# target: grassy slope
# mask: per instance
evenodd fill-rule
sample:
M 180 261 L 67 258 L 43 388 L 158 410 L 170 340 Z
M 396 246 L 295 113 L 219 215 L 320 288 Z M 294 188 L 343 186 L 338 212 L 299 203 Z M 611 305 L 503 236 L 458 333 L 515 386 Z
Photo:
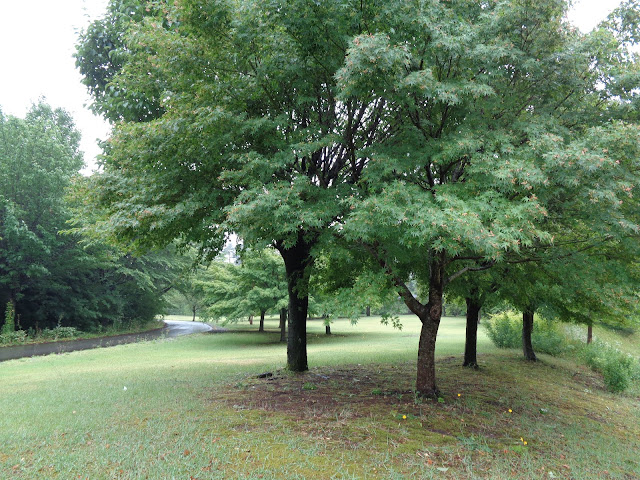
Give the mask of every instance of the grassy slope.
M 254 374 L 276 370 L 284 363 L 285 346 L 277 342 L 277 333 L 263 335 L 253 332 L 196 336 L 0 363 L 0 478 L 91 478 L 185 478 L 387 478 L 639 478 L 640 420 L 637 397 L 608 395 L 597 376 L 569 361 L 544 357 L 542 364 L 531 365 L 521 361 L 518 352 L 498 352 L 480 335 L 481 371 L 459 368 L 463 342 L 463 320 L 444 319 L 438 342 L 440 385 L 444 392 L 442 402 L 416 403 L 409 392 L 414 380 L 418 322 L 408 317 L 401 332 L 379 325 L 376 319 L 364 320 L 355 328 L 340 320 L 331 327 L 335 335 L 327 337 L 321 322 L 310 322 L 309 372 L 303 376 L 276 374 L 277 382 L 256 381 Z M 276 331 L 275 320 L 266 325 Z

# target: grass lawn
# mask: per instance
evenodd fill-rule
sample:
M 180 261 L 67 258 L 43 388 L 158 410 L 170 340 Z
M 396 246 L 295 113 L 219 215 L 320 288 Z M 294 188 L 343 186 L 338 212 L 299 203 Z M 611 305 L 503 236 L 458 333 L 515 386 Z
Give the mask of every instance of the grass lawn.
M 333 336 L 325 336 L 322 321 L 309 322 L 309 373 L 295 375 L 282 371 L 287 346 L 278 343 L 277 320 L 267 320 L 268 334 L 257 334 L 257 326 L 236 325 L 231 333 L 199 335 L 0 363 L 0 478 L 15 479 L 313 479 L 376 479 L 573 478 L 577 479 L 640 478 L 640 403 L 637 394 L 615 395 L 605 392 L 601 378 L 570 360 L 541 356 L 542 362 L 528 365 L 517 351 L 497 351 L 480 332 L 480 371 L 460 367 L 465 323 L 462 319 L 443 319 L 438 341 L 440 401 L 416 401 L 412 392 L 418 339 L 418 320 L 408 316 L 401 331 L 379 324 L 379 318 L 362 319 L 356 327 L 339 320 L 332 325 Z M 273 375 L 258 379 L 256 375 L 269 372 Z

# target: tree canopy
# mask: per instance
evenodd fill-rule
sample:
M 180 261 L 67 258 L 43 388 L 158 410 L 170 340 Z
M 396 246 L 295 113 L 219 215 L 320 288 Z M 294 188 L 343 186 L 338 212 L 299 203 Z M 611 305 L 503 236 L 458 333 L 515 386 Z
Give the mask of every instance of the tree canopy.
M 112 0 L 107 17 L 92 26 L 80 40 L 78 62 L 93 96 L 107 117 L 119 120 L 105 150 L 102 172 L 91 179 L 89 208 L 100 212 L 92 231 L 144 249 L 174 241 L 198 244 L 203 255 L 213 255 L 222 248 L 226 234 L 234 230 L 251 246 L 273 245 L 284 259 L 289 295 L 288 368 L 306 370 L 306 320 L 311 269 L 319 254 L 339 239 L 383 286 L 398 293 L 423 324 L 418 356 L 417 392 L 436 395 L 434 352 L 445 289 L 468 275 L 500 265 L 536 262 L 557 245 L 580 245 L 565 252 L 629 247 L 640 230 L 633 193 L 637 183 L 638 142 L 637 105 L 638 70 L 635 54 L 627 47 L 636 37 L 638 5 L 628 1 L 597 29 L 585 35 L 567 23 L 565 0 L 495 2 L 470 0 L 401 2 L 271 0 L 155 2 L 149 9 L 120 12 L 122 1 Z M 121 62 L 107 64 L 101 50 L 92 48 L 105 32 L 118 38 Z M 407 286 L 411 278 L 428 287 L 426 298 L 420 298 Z M 132 113 L 140 105 L 156 105 L 147 116 Z
M 54 109 L 42 102 L 33 106 L 24 119 L 0 114 L 0 302 L 3 312 L 9 303 L 14 314 L 15 326 L 24 329 L 52 328 L 58 325 L 73 326 L 83 330 L 91 330 L 112 325 L 152 319 L 161 309 L 161 289 L 171 281 L 172 274 L 165 257 L 158 253 L 137 259 L 99 241 L 84 247 L 78 234 L 62 234 L 71 218 L 71 205 L 75 200 L 66 196 L 67 189 L 74 183 L 83 184 L 78 172 L 83 165 L 82 154 L 78 148 L 80 136 L 69 114 L 61 109 Z

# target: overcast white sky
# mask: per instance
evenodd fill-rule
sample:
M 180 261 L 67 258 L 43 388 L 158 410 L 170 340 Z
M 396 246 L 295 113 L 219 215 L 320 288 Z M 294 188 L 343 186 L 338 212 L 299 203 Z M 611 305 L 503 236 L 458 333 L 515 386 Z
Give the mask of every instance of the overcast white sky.
M 85 88 L 81 83 L 72 56 L 78 32 L 105 11 L 108 0 L 0 0 L 0 10 L 3 22 L 0 31 L 0 107 L 4 113 L 23 117 L 30 106 L 42 96 L 54 107 L 62 107 L 72 113 L 78 127 L 83 133 L 82 149 L 85 153 L 85 161 L 89 166 L 86 172 L 91 170 L 99 150 L 96 138 L 106 138 L 109 128 L 107 124 L 84 107 L 90 100 Z M 590 30 L 614 8 L 619 4 L 621 0 L 575 0 L 570 16 L 571 21 L 584 31 Z

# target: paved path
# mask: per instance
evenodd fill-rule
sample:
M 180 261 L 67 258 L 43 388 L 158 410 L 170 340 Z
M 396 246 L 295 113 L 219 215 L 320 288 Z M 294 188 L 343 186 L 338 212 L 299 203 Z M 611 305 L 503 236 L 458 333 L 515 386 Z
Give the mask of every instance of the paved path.
M 167 337 L 173 337 L 195 333 L 202 333 L 214 331 L 214 328 L 209 325 L 200 322 L 184 321 L 164 320 L 167 330 Z
M 41 343 L 4 347 L 0 347 L 0 361 L 29 357 L 97 348 L 157 339 L 163 337 L 175 337 L 194 333 L 215 332 L 222 332 L 226 330 L 220 327 L 213 327 L 199 322 L 179 321 L 164 321 L 165 326 L 151 331 L 135 334 L 127 334 L 91 339 L 81 339 L 55 342 Z

